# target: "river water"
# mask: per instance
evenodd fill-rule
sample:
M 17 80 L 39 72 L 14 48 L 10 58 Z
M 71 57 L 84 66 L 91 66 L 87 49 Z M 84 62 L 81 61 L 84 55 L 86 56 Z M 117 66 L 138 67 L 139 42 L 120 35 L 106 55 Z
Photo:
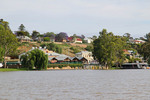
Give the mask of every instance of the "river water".
M 140 70 L 62 70 L 40 71 L 28 71 L 8 72 L 0 72 L 0 100 L 150 100 L 150 70 L 144 70 L 138 69 Z

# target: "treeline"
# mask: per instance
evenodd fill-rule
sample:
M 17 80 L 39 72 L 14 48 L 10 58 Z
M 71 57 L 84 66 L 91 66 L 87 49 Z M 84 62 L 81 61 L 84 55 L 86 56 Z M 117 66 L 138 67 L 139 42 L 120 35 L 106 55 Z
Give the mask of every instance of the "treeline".
M 30 37 L 35 41 L 44 41 L 48 42 L 46 41 L 56 42 L 54 41 L 59 42 L 64 41 L 62 40 L 68 41 L 68 37 L 69 37 L 67 33 L 66 32 L 62 32 L 55 34 L 57 33 L 51 32 L 41 33 L 35 30 L 32 31 L 32 33 L 30 33 L 26 30 L 24 25 L 22 24 L 21 24 L 18 29 L 18 31 L 15 31 L 15 35 L 18 36 L 26 36 Z M 78 38 L 82 39 L 83 43 L 84 41 L 85 36 L 83 35 L 79 36 L 79 35 L 74 34 L 71 36 L 70 37 L 74 38 Z
M 133 50 L 135 55 L 137 53 L 138 53 L 145 58 L 143 59 L 147 61 L 150 63 L 150 33 L 146 34 L 145 38 L 140 38 L 146 42 L 142 44 L 135 44 L 129 43 L 129 39 L 131 39 L 130 35 L 129 33 L 124 36 L 117 36 L 115 35 L 111 32 L 107 32 L 106 28 L 105 30 L 104 28 L 99 34 L 98 39 L 96 36 L 93 43 L 93 46 L 89 46 L 85 49 L 93 52 L 93 54 L 94 58 L 99 61 L 100 64 L 107 67 L 107 68 L 113 66 L 113 65 L 120 66 L 124 61 L 127 57 L 124 54 L 124 49 L 129 50 Z M 30 33 L 26 31 L 24 25 L 22 24 L 20 25 L 19 30 L 20 31 L 16 31 L 14 35 L 9 26 L 9 23 L 5 21 L 1 20 L 0 21 L 0 58 L 1 62 L 4 62 L 4 67 L 6 67 L 6 62 L 4 58 L 9 55 L 14 54 L 14 53 L 18 47 L 18 41 L 16 37 L 17 36 L 32 36 L 32 38 L 42 37 L 55 37 L 56 41 L 58 41 L 61 39 L 67 38 L 68 36 L 66 33 L 62 32 L 58 34 L 56 34 L 52 32 L 41 34 L 39 32 L 35 31 L 33 31 L 32 35 L 28 34 Z M 52 43 L 48 44 L 43 44 L 40 46 L 45 47 L 45 45 L 48 49 L 54 51 L 58 53 L 62 53 L 62 49 L 59 45 Z M 74 34 L 72 37 L 79 37 L 84 38 L 84 35 L 78 36 Z M 32 65 L 31 67 L 36 66 L 36 64 L 32 62 L 30 62 L 28 63 Z M 133 62 L 138 59 L 133 59 L 127 58 L 131 61 L 129 62 Z M 78 51 L 73 48 L 69 48 L 72 49 L 74 53 L 75 52 Z M 36 53 L 37 52 L 32 53 L 35 54 L 32 58 L 36 57 Z M 47 40 L 49 39 L 45 38 L 45 41 L 49 41 Z M 41 52 L 41 55 L 37 55 L 38 56 L 44 55 Z M 40 69 L 38 66 L 37 69 Z M 44 68 L 42 64 L 42 68 Z
M 117 67 L 121 66 L 122 62 L 123 64 L 125 60 L 128 59 L 128 62 L 131 63 L 135 62 L 136 61 L 140 61 L 142 60 L 139 58 L 134 57 L 135 55 L 140 54 L 139 57 L 144 57 L 144 59 L 142 59 L 143 60 L 147 61 L 150 65 L 150 33 L 146 34 L 145 37 L 145 38 L 140 37 L 140 39 L 145 41 L 145 43 L 140 44 L 132 43 L 130 42 L 131 38 L 133 40 L 129 33 L 124 34 L 126 35 L 121 36 L 117 36 L 115 35 L 111 32 L 107 32 L 106 28 L 105 30 L 104 28 L 100 33 L 99 31 L 99 36 L 98 38 L 94 40 L 93 45 L 93 50 L 90 51 L 93 51 L 93 55 L 96 60 L 98 60 L 101 65 L 106 67 L 107 68 L 111 67 L 112 66 L 117 66 Z M 125 55 L 123 50 L 129 50 L 133 51 L 131 55 L 134 56 L 132 57 Z M 90 49 L 90 47 L 87 47 L 87 49 Z
M 146 33 L 144 40 L 147 41 L 143 44 L 142 44 L 135 46 L 135 47 L 139 53 L 143 56 L 146 61 L 150 64 L 150 33 L 148 33 L 147 35 Z

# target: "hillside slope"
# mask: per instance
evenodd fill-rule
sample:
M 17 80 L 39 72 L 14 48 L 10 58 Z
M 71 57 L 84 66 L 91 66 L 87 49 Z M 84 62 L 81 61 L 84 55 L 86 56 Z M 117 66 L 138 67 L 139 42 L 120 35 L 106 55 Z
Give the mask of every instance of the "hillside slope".
M 87 46 L 92 44 L 81 44 L 69 43 L 55 42 L 55 44 L 59 45 L 62 49 L 62 54 L 64 54 L 72 57 L 76 55 L 74 54 L 81 51 L 84 51 Z M 20 44 L 17 50 L 18 54 L 18 55 L 25 52 L 29 51 L 32 47 L 40 47 L 41 44 L 44 44 L 42 43 L 34 43 L 36 42 L 30 43 L 26 42 L 24 43 L 20 43 Z

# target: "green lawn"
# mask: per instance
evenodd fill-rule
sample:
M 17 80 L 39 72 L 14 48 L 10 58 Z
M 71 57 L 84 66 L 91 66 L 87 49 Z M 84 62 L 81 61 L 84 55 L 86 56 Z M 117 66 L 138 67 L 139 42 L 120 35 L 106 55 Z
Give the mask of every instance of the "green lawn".
M 108 69 L 111 70 L 115 70 L 120 69 L 122 68 L 116 67 L 112 67 Z
M 26 69 L 20 69 L 8 68 L 0 68 L 0 72 L 4 72 L 13 71 L 26 71 Z

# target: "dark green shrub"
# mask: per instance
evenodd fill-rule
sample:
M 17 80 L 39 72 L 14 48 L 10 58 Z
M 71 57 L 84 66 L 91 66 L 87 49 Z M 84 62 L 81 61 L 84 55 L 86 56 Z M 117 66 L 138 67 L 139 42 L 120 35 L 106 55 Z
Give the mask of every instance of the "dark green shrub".
M 47 41 L 45 42 L 50 41 L 50 38 L 48 37 L 44 37 L 44 41 Z

